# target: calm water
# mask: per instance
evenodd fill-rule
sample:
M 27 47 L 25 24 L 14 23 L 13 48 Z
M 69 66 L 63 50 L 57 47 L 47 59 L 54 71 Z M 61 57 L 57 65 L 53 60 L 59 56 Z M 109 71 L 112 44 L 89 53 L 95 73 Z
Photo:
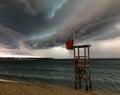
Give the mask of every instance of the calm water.
M 32 82 L 39 83 L 62 86 L 74 88 L 74 71 L 73 60 L 50 60 L 46 59 L 48 60 L 32 61 L 0 61 L 0 76 L 1 78 L 17 80 L 22 81 Z M 98 91 L 116 93 L 120 93 L 120 60 L 116 59 L 99 59 L 93 60 L 93 59 L 89 62 L 91 62 L 91 70 L 93 91 Z

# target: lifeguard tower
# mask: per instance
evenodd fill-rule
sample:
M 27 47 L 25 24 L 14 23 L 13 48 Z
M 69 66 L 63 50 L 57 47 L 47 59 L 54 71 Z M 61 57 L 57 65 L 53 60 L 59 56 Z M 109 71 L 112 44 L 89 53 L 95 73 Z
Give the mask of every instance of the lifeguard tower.
M 86 91 L 88 91 L 90 87 L 90 89 L 92 89 L 90 71 L 90 46 L 92 45 L 76 45 L 78 46 L 73 46 L 74 56 L 74 60 L 75 74 L 75 89 L 79 89 L 77 88 L 81 89 L 82 87 L 82 86 L 83 81 L 85 86 L 86 84 Z

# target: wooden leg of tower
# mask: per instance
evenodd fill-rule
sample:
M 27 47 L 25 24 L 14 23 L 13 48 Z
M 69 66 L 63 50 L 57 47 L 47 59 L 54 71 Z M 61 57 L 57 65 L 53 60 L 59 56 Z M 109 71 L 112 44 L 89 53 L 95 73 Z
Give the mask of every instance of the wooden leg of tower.
M 77 88 L 77 71 L 75 69 L 75 91 Z
M 90 90 L 92 90 L 92 86 L 91 75 L 89 75 L 90 77 L 89 81 L 90 79 Z
M 88 82 L 86 80 L 86 91 L 88 91 Z
M 88 91 L 88 85 L 89 79 L 88 81 L 88 76 L 86 74 L 86 91 Z
M 79 85 L 80 90 L 81 88 L 81 80 L 80 78 Z
M 75 78 L 75 91 L 77 88 L 77 80 Z
M 86 91 L 88 91 L 88 76 L 86 74 Z
M 92 83 L 90 79 L 90 90 L 92 90 Z
M 79 70 L 79 87 L 81 90 L 81 72 L 82 72 L 80 67 Z
M 85 74 L 86 78 L 85 82 L 86 80 L 86 91 L 88 91 L 88 86 L 89 78 L 88 80 L 89 75 L 88 72 L 89 74 L 87 67 L 86 69 L 86 73 Z
M 91 91 L 92 89 L 92 85 L 91 76 L 91 72 L 89 67 L 89 83 L 90 81 L 89 86 Z

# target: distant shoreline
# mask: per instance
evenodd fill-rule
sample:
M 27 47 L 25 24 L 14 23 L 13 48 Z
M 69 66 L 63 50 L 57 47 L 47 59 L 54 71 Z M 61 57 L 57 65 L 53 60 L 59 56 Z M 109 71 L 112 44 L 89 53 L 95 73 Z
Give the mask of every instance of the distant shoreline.
M 23 57 L 25 58 L 15 57 L 1 57 L 0 60 L 4 60 L 2 61 L 7 60 L 47 60 L 45 59 L 50 60 L 54 60 L 54 58 L 30 58 L 26 57 L 28 58 Z

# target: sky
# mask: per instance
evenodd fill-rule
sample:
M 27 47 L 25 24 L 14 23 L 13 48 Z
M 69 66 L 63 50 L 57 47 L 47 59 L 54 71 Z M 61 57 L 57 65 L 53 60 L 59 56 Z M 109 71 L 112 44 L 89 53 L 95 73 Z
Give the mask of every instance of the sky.
M 73 39 L 73 33 L 75 33 L 75 44 L 80 44 L 78 45 L 87 44 L 91 44 L 92 46 L 90 49 L 91 57 L 94 58 L 120 58 L 120 52 L 119 54 L 120 44 L 120 0 L 0 0 L 0 57 L 41 57 L 64 58 L 73 58 L 73 51 L 67 50 L 65 47 L 65 42 L 71 39 Z

